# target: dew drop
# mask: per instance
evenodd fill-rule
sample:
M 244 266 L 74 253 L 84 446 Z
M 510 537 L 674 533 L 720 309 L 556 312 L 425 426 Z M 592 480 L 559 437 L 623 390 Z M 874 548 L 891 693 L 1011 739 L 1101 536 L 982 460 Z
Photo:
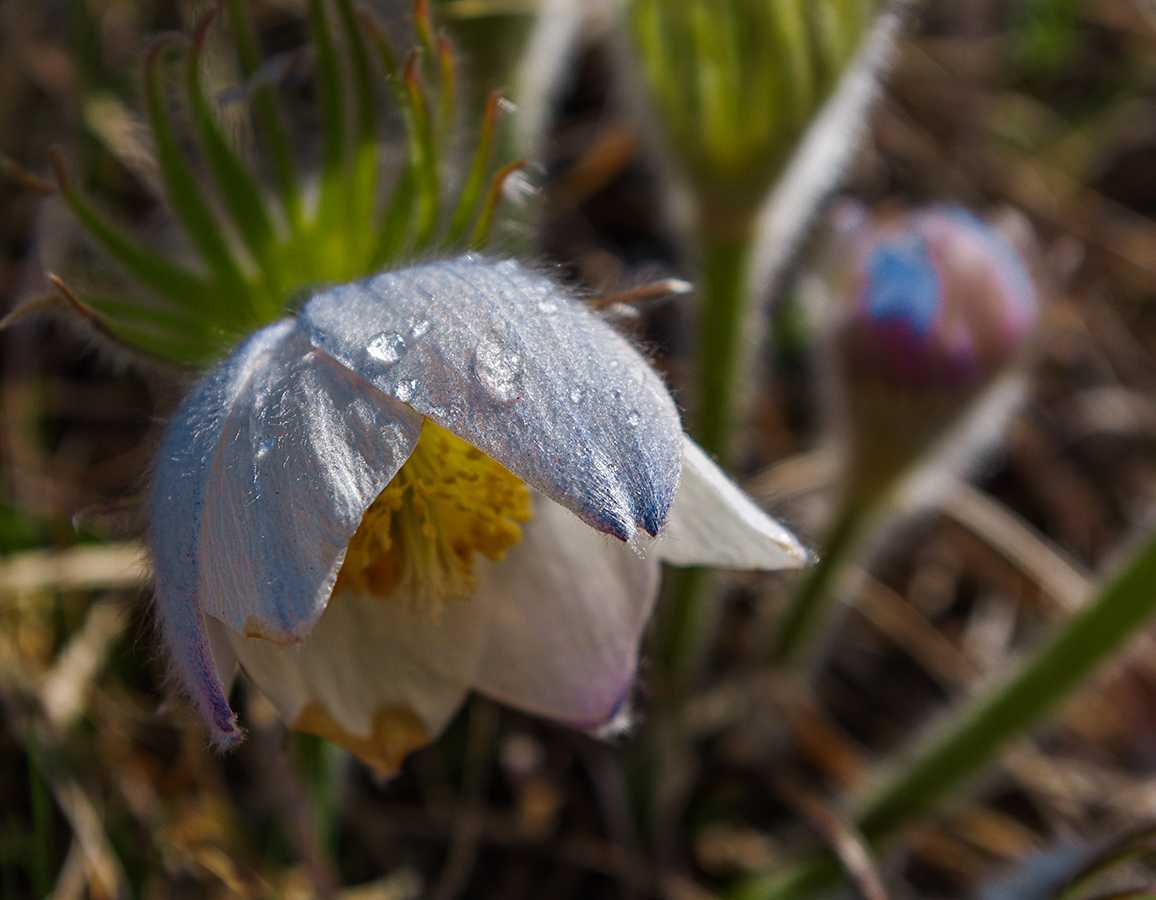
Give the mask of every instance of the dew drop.
M 427 319 L 420 319 L 414 322 L 410 330 L 410 334 L 415 338 L 420 338 L 427 334 L 432 326 L 431 322 Z
M 521 359 L 519 355 L 511 351 L 495 340 L 486 339 L 479 343 L 475 351 L 475 373 L 479 381 L 492 397 L 502 403 L 510 402 L 520 396 L 522 392 L 520 381 L 521 371 Z
M 638 409 L 632 409 L 628 412 L 627 419 L 628 424 L 633 427 L 636 427 L 640 424 L 642 416 Z
M 585 395 L 585 391 L 579 388 L 575 388 L 571 390 L 569 397 L 570 401 L 575 404 L 581 403 Z
M 274 446 L 275 442 L 272 438 L 266 438 L 259 443 L 256 455 L 257 460 L 261 462 L 265 461 L 269 456 Z
M 538 301 L 538 308 L 541 313 L 549 315 L 555 313 L 558 308 L 557 304 L 548 296 Z
M 396 399 L 402 402 L 407 402 L 412 399 L 416 391 L 416 380 L 400 381 L 394 388 L 393 395 Z
M 368 354 L 376 360 L 387 365 L 392 365 L 399 361 L 406 351 L 405 339 L 402 335 L 392 332 L 382 332 L 372 338 L 367 347 Z

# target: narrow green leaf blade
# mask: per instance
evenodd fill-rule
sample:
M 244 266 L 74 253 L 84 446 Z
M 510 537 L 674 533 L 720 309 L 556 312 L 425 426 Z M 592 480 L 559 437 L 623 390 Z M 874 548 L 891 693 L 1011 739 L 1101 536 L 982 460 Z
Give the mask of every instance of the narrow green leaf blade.
M 495 175 L 488 194 L 477 221 L 470 243 L 471 249 L 481 249 L 489 239 L 496 210 L 500 203 L 502 190 L 506 181 L 511 175 L 525 167 L 525 160 L 519 160 L 504 167 Z
M 461 240 L 477 207 L 484 183 L 493 144 L 496 120 L 501 93 L 495 91 L 490 94 L 482 120 L 477 146 L 471 167 L 446 233 L 444 244 L 448 250 L 457 246 Z
M 229 286 L 234 295 L 231 305 L 240 300 L 249 301 L 245 279 L 225 240 L 219 224 L 203 198 L 196 178 L 187 163 L 178 145 L 161 93 L 158 70 L 161 57 L 173 43 L 173 39 L 162 37 L 153 46 L 146 61 L 145 84 L 146 105 L 160 166 L 171 203 L 194 245 L 216 277 Z
M 220 189 L 220 193 L 238 231 L 250 253 L 259 266 L 270 290 L 276 290 L 278 275 L 273 262 L 273 251 L 277 238 L 261 189 L 254 174 L 243 162 L 224 137 L 204 92 L 200 67 L 201 55 L 207 30 L 215 17 L 210 13 L 199 23 L 187 61 L 186 86 L 193 120 L 208 163 Z
M 411 53 L 405 63 L 403 77 L 409 128 L 409 146 L 411 165 L 417 187 L 417 221 L 414 245 L 419 249 L 428 246 L 436 229 L 438 208 L 440 199 L 439 190 L 438 159 L 425 95 L 417 69 L 417 54 Z
M 275 179 L 288 224 L 295 233 L 300 233 L 305 225 L 301 198 L 301 188 L 288 133 L 272 90 L 267 83 L 258 79 L 261 60 L 242 0 L 224 0 L 234 40 L 237 47 L 243 75 L 248 81 L 254 81 L 253 96 L 256 115 L 265 136 Z
M 349 247 L 348 252 L 354 268 L 363 268 L 367 262 L 367 249 L 371 244 L 376 189 L 377 159 L 377 121 L 372 69 L 364 35 L 351 0 L 338 0 L 337 4 L 352 62 L 357 113 L 354 152 L 350 176 L 349 192 L 350 202 L 347 240 Z
M 343 217 L 343 211 L 347 197 L 345 109 L 339 66 L 332 35 L 321 0 L 308 0 L 308 14 L 315 54 L 322 126 L 321 176 L 316 220 L 317 230 L 324 235 L 334 235 Z
M 61 196 L 86 229 L 105 249 L 115 259 L 144 284 L 185 309 L 192 310 L 198 308 L 208 288 L 208 283 L 205 279 L 170 261 L 158 253 L 137 243 L 104 220 L 72 186 L 65 172 L 62 160 L 54 150 L 50 155 Z

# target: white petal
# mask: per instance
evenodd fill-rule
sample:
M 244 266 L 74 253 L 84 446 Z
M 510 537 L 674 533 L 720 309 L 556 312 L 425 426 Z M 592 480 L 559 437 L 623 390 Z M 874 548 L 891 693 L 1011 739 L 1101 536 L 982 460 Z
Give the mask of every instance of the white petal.
M 738 569 L 771 570 L 803 566 L 809 559 L 807 551 L 789 531 L 761 510 L 724 474 L 693 441 L 684 436 L 682 479 L 666 528 L 654 547 L 662 560 L 674 565 L 698 565 Z
M 480 568 L 475 600 L 489 615 L 489 638 L 474 684 L 477 689 L 510 705 L 590 730 L 610 721 L 628 697 L 638 664 L 639 644 L 656 597 L 659 577 L 657 561 L 641 559 L 630 547 L 594 531 L 563 508 L 542 497 L 535 497 L 534 518 L 524 526 L 524 539 L 510 550 L 505 560 Z
M 300 316 L 311 342 L 380 389 L 467 440 L 595 528 L 629 541 L 639 529 L 655 535 L 664 523 L 679 480 L 681 426 L 674 404 L 662 381 L 636 350 L 609 326 L 549 280 L 510 261 L 498 262 L 468 256 L 382 275 L 326 291 L 307 302 Z
M 153 543 L 158 569 L 199 568 L 201 608 L 236 630 L 292 642 L 307 633 L 323 610 L 348 543 L 367 508 L 408 457 L 420 435 L 422 417 L 381 394 L 308 344 L 290 324 L 274 326 L 279 336 L 259 355 L 237 353 L 211 374 L 178 413 L 161 449 L 155 480 Z M 183 485 L 180 498 L 172 489 L 176 481 Z M 174 545 L 185 554 L 174 560 Z
M 230 642 L 241 667 L 273 705 L 286 723 L 313 732 L 320 715 L 337 727 L 324 735 L 338 740 L 384 773 L 396 768 L 406 753 L 439 734 L 464 699 L 472 673 L 478 668 L 485 637 L 484 611 L 472 600 L 449 600 L 439 621 L 400 593 L 383 600 L 344 592 L 335 595 L 307 638 L 295 646 L 282 646 L 230 632 Z M 391 744 L 400 738 L 389 729 L 411 718 L 420 724 L 421 731 L 411 743 Z

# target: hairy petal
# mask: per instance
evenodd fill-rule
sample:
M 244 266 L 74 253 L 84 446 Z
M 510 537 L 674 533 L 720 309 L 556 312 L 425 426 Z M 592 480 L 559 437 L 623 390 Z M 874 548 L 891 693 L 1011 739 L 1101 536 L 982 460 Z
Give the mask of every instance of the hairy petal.
M 292 325 L 280 322 L 255 334 L 208 376 L 178 411 L 178 423 L 167 433 L 159 448 L 151 500 L 152 511 L 150 539 L 155 576 L 155 603 L 157 624 L 176 674 L 209 725 L 219 746 L 230 746 L 242 738 L 217 673 L 200 604 L 201 535 L 204 516 L 209 444 L 220 435 L 232 401 L 244 390 L 250 369 L 262 364 Z
M 406 407 L 393 402 L 293 333 L 269 358 L 267 367 L 254 373 L 246 390 L 236 401 L 220 437 L 209 476 L 202 553 L 214 564 L 202 570 L 203 609 L 241 632 L 282 641 L 298 640 L 309 631 L 327 602 L 348 543 L 367 508 L 410 455 L 420 435 L 422 418 Z
M 362 382 L 304 340 L 291 320 L 262 328 L 209 374 L 178 411 L 159 449 L 153 486 L 151 543 L 157 582 L 156 601 L 158 620 L 178 673 L 223 743 L 235 728 L 212 664 L 202 613 L 214 615 L 234 628 L 284 642 L 301 638 L 323 610 L 347 544 L 365 510 L 409 455 L 420 434 L 421 417 Z
M 674 502 L 666 529 L 656 544 L 656 552 L 664 562 L 681 566 L 697 565 L 739 569 L 770 570 L 799 567 L 810 561 L 807 551 L 790 532 L 756 506 L 708 457 L 689 437 L 684 436 L 681 486 Z
M 462 437 L 595 528 L 624 540 L 634 539 L 638 529 L 655 535 L 664 524 L 679 481 L 681 426 L 673 401 L 658 375 L 629 343 L 552 281 L 511 261 L 495 262 L 473 255 L 385 274 L 321 293 L 306 304 L 300 316 L 309 340 L 385 393 Z
M 642 559 L 632 548 L 592 530 L 563 507 L 540 497 L 536 498 L 534 519 L 525 525 L 523 541 L 511 549 L 503 563 L 486 565 L 478 572 L 478 587 L 473 601 L 485 610 L 489 620 L 486 648 L 474 680 L 476 689 L 514 707 L 591 730 L 610 722 L 628 698 L 638 663 L 639 644 L 657 594 L 660 567 L 656 561 Z

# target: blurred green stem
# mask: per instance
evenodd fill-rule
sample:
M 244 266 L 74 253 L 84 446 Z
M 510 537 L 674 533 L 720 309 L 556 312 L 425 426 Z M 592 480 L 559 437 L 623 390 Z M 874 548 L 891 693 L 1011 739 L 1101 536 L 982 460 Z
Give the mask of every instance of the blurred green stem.
M 1000 685 L 959 709 L 880 784 L 852 806 L 852 818 L 865 837 L 876 846 L 916 816 L 924 812 L 987 764 L 1009 740 L 1022 734 L 1084 680 L 1156 611 L 1156 534 L 1106 586 L 1096 598 L 1061 627 L 1057 635 Z M 767 875 L 752 877 L 737 885 L 729 896 L 737 900 L 790 900 L 813 896 L 832 886 L 840 871 L 829 853 L 814 853 Z
M 666 599 L 660 634 L 661 660 L 664 677 L 663 691 L 669 696 L 683 696 L 686 684 L 705 652 L 705 646 L 714 629 L 715 604 L 706 601 L 711 592 L 706 589 L 711 582 L 711 572 L 698 567 L 668 570 L 664 579 Z
M 704 222 L 698 229 L 698 247 L 700 254 L 698 282 L 697 414 L 695 418 L 696 438 L 701 446 L 721 464 L 726 466 L 733 423 L 736 387 L 744 362 L 746 339 L 739 333 L 745 318 L 747 285 L 747 267 L 753 240 L 753 221 L 744 221 L 736 227 L 712 227 L 709 216 L 703 216 Z
M 725 464 L 732 424 L 735 388 L 741 369 L 745 342 L 739 332 L 745 312 L 747 264 L 753 238 L 753 221 L 743 218 L 741 227 L 715 227 L 710 215 L 701 216 L 697 236 L 699 254 L 696 439 L 704 449 Z M 698 567 L 668 571 L 658 637 L 662 701 L 656 711 L 651 733 L 667 737 L 681 733 L 682 703 L 716 631 L 722 595 L 711 572 Z M 649 757 L 646 777 L 650 794 L 643 805 L 650 809 L 640 820 L 650 822 L 652 835 L 661 845 L 672 821 L 676 821 L 683 794 L 669 787 L 668 759 L 682 750 L 677 741 L 662 754 Z
M 797 665 L 806 659 L 806 651 L 818 625 L 822 620 L 832 598 L 835 578 L 844 569 L 843 565 L 856 545 L 871 507 L 861 501 L 848 500 L 828 537 L 818 560 L 798 583 L 779 625 L 772 648 L 772 661 L 779 666 Z
M 694 435 L 701 446 L 724 466 L 729 448 L 736 386 L 740 374 L 745 341 L 738 332 L 744 319 L 747 265 L 753 238 L 753 223 L 745 219 L 739 227 L 712 227 L 712 217 L 703 214 L 698 230 L 699 265 L 698 284 L 697 411 Z M 713 635 L 718 603 L 717 592 L 706 589 L 712 582 L 705 571 L 692 568 L 679 571 L 669 578 L 660 636 L 660 655 L 672 689 L 677 690 L 692 674 Z

